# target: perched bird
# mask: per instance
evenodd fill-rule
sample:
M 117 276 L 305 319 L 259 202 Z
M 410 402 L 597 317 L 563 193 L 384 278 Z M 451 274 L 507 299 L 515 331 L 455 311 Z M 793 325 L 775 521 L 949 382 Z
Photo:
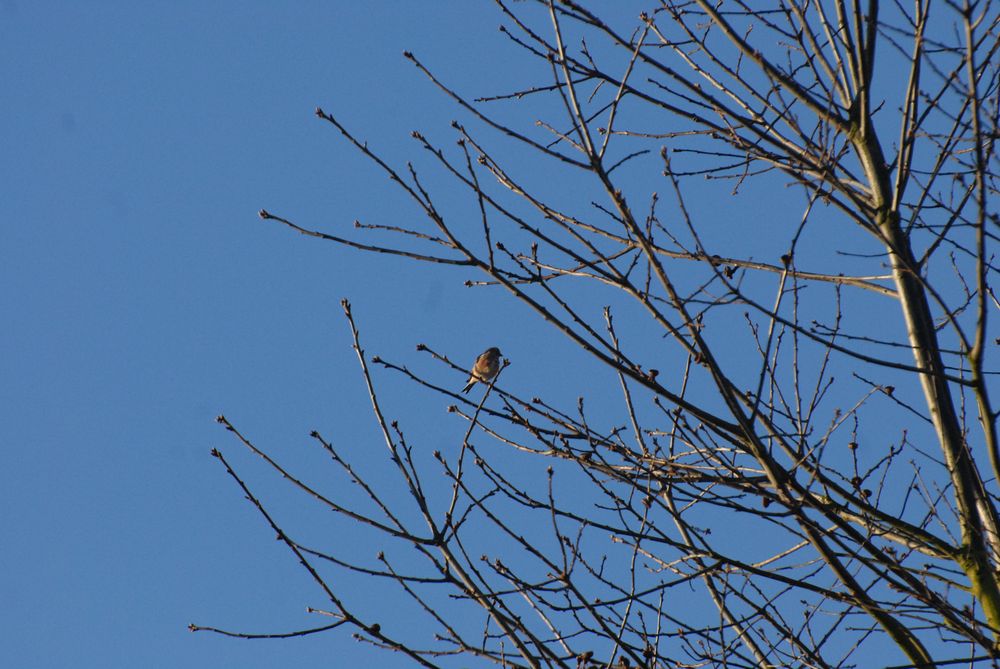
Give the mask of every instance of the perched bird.
M 464 393 L 468 392 L 477 382 L 488 382 L 494 378 L 499 370 L 501 353 L 498 347 L 491 347 L 478 356 L 473 366 L 471 375 L 462 391 Z

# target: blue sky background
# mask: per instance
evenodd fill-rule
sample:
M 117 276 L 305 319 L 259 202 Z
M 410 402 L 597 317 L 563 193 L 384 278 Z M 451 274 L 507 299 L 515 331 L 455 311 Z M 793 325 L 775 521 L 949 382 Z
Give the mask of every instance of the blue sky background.
M 496 31 L 501 16 L 487 3 L 207 3 L 55 3 L 0 0 L 0 178 L 3 212 L 0 234 L 0 514 L 5 537 L 0 555 L 0 667 L 200 667 L 351 666 L 375 656 L 378 666 L 409 666 L 398 657 L 369 652 L 342 631 L 293 641 L 243 641 L 187 632 L 188 622 L 250 632 L 279 632 L 319 624 L 304 608 L 327 603 L 208 452 L 218 446 L 293 529 L 310 527 L 336 538 L 336 545 L 369 558 L 377 550 L 364 533 L 304 504 L 213 421 L 222 412 L 256 443 L 323 480 L 322 457 L 307 434 L 316 428 L 391 489 L 392 482 L 338 302 L 350 297 L 366 348 L 459 389 L 464 381 L 413 350 L 422 342 L 464 364 L 489 345 L 499 345 L 513 362 L 504 379 L 529 395 L 545 393 L 571 406 L 580 389 L 615 381 L 608 371 L 573 363 L 574 348 L 498 291 L 463 288 L 471 273 L 353 252 L 301 236 L 257 217 L 259 208 L 332 233 L 354 236 L 353 221 L 404 225 L 418 215 L 381 174 L 312 113 L 318 105 L 331 112 L 397 166 L 421 153 L 408 132 L 418 128 L 440 145 L 452 145 L 451 118 L 468 119 L 401 56 L 409 49 L 456 88 L 474 97 L 514 89 L 524 57 Z M 465 425 L 447 417 L 445 400 L 377 374 L 389 413 L 420 435 L 423 449 L 448 448 Z M 705 234 L 729 234 L 715 220 L 768 221 L 774 204 L 747 184 L 740 199 L 714 201 Z M 375 612 L 390 594 L 376 586 L 337 579 L 338 593 Z M 447 201 L 453 214 L 479 226 L 474 202 Z M 777 254 L 762 233 L 744 255 Z M 576 183 L 551 182 L 555 197 L 574 198 Z M 525 164 L 524 178 L 549 178 Z M 450 182 L 427 171 L 431 188 Z M 806 234 L 803 248 L 824 242 Z M 515 112 L 531 117 L 530 100 Z M 737 526 L 728 539 L 745 542 Z
M 262 207 L 304 222 L 349 230 L 356 216 L 394 216 L 395 201 L 386 181 L 312 114 L 318 104 L 336 113 L 395 159 L 413 152 L 412 128 L 445 131 L 456 110 L 400 54 L 406 48 L 446 70 L 457 85 L 470 84 L 473 64 L 491 57 L 498 18 L 492 8 L 461 3 L 200 3 L 56 3 L 9 0 L 0 3 L 0 138 L 0 179 L 4 212 L 0 233 L 0 511 L 5 537 L 0 555 L 0 665 L 8 667 L 267 667 L 310 664 L 348 666 L 359 646 L 345 634 L 287 642 L 247 642 L 187 632 L 189 622 L 250 631 L 279 631 L 317 622 L 303 608 L 326 603 L 208 453 L 220 446 L 238 463 L 254 467 L 213 419 L 223 411 L 253 438 L 287 456 L 314 448 L 306 435 L 314 428 L 358 451 L 379 447 L 338 302 L 350 296 L 370 350 L 411 358 L 416 341 L 427 341 L 462 360 L 479 352 L 508 313 L 496 313 L 452 277 L 414 281 L 416 266 L 350 253 L 290 233 L 256 217 Z

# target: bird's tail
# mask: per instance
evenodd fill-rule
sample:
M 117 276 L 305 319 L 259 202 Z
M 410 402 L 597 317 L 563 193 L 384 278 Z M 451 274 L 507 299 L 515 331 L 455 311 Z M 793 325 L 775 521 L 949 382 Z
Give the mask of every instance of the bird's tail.
M 466 393 L 475 385 L 476 381 L 472 380 L 462 389 L 461 393 Z

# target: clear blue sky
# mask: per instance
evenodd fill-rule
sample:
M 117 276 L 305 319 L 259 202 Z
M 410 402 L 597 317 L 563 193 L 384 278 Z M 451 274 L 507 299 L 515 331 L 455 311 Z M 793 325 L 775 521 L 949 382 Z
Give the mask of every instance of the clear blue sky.
M 471 83 L 474 60 L 488 58 L 499 20 L 492 8 L 463 2 L 415 3 L 79 2 L 0 1 L 0 190 L 4 209 L 0 231 L 0 516 L 5 537 L 0 555 L 0 667 L 201 667 L 350 666 L 362 648 L 343 633 L 298 642 L 246 642 L 186 631 L 189 621 L 247 631 L 280 631 L 315 623 L 303 609 L 326 604 L 208 452 L 221 446 L 253 476 L 253 464 L 212 419 L 223 411 L 262 444 L 289 458 L 311 447 L 307 435 L 313 428 L 363 449 L 379 447 L 368 416 L 339 303 L 350 296 L 371 350 L 409 360 L 421 340 L 461 357 L 473 356 L 507 314 L 494 313 L 459 286 L 459 278 L 413 282 L 409 265 L 385 262 L 296 236 L 256 217 L 262 206 L 311 225 L 349 228 L 363 214 L 384 223 L 395 214 L 387 183 L 312 114 L 317 105 L 330 109 L 395 158 L 414 152 L 410 129 L 444 132 L 455 111 L 400 54 L 406 48 L 447 71 L 458 86 Z
M 489 3 L 448 2 L 170 3 L 0 1 L 0 221 L 0 517 L 5 535 L 0 553 L 0 667 L 228 667 L 329 666 L 409 666 L 398 657 L 372 653 L 340 631 L 303 640 L 250 642 L 187 632 L 189 622 L 248 632 L 279 632 L 319 624 L 304 608 L 328 604 L 208 453 L 220 447 L 290 524 L 319 528 L 369 558 L 378 548 L 302 504 L 213 421 L 222 412 L 255 442 L 290 463 L 310 467 L 317 455 L 308 433 L 317 428 L 361 462 L 384 448 L 373 424 L 338 301 L 351 298 L 367 350 L 438 375 L 441 384 L 463 385 L 413 350 L 422 341 L 464 363 L 494 343 L 512 359 L 511 382 L 531 374 L 539 389 L 566 388 L 566 404 L 594 379 L 592 370 L 553 361 L 572 348 L 496 292 L 463 289 L 468 274 L 349 252 L 259 220 L 261 207 L 311 227 L 353 235 L 353 220 L 396 225 L 417 216 L 386 180 L 312 112 L 318 105 L 330 111 L 396 164 L 420 153 L 408 132 L 417 128 L 446 146 L 455 139 L 447 123 L 462 114 L 401 56 L 405 48 L 472 97 L 512 89 L 508 64 L 521 57 L 495 30 L 501 19 Z M 423 436 L 426 449 L 445 447 L 464 425 L 446 421 L 443 401 L 385 377 L 385 401 L 406 428 L 441 422 L 440 444 Z M 737 205 L 743 217 L 763 216 L 769 201 L 747 197 L 736 204 L 717 202 L 717 214 Z M 346 580 L 336 584 L 360 606 L 384 593 Z

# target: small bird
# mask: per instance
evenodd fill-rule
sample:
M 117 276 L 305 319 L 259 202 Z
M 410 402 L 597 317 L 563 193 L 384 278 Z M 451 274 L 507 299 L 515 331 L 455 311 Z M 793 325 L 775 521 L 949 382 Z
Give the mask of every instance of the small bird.
M 493 379 L 499 371 L 501 353 L 498 347 L 491 347 L 478 356 L 473 366 L 471 375 L 462 391 L 464 393 L 468 392 L 477 382 L 487 382 Z

